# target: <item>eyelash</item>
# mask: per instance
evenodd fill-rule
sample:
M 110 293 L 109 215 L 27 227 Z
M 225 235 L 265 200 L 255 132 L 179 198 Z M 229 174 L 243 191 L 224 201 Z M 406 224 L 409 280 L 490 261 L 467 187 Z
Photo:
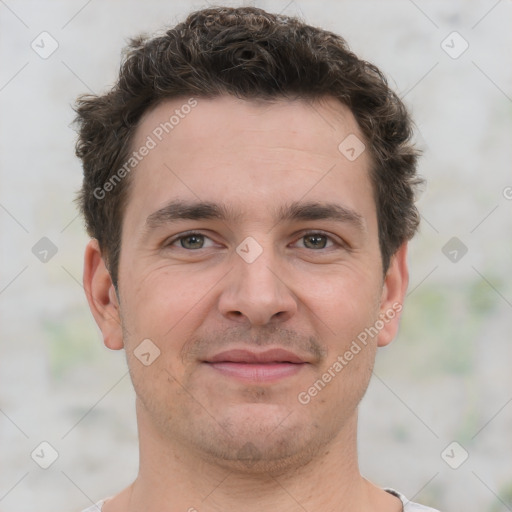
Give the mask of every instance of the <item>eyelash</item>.
M 342 248 L 349 249 L 348 245 L 345 242 L 336 240 L 334 237 L 322 231 L 317 231 L 314 230 L 310 231 L 303 232 L 297 241 L 308 236 L 317 235 L 323 236 L 327 238 L 333 245 L 330 247 L 315 250 L 313 249 L 309 249 L 316 252 L 324 251 L 334 247 L 338 247 Z M 174 237 L 165 243 L 165 247 L 170 247 L 184 239 L 191 236 L 200 236 L 212 239 L 203 233 L 196 231 L 190 231 L 188 232 L 182 233 Z M 177 247 L 187 251 L 193 252 L 195 250 L 193 249 L 186 249 L 182 247 Z M 197 251 L 204 248 L 195 249 Z M 309 248 L 303 247 L 305 249 Z

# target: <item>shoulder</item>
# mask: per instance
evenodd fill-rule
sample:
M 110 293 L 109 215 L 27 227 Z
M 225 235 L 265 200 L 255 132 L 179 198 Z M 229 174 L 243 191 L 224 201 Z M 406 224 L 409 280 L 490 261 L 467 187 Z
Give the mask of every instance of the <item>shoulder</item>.
M 399 498 L 402 502 L 404 507 L 402 512 L 439 512 L 438 510 L 419 504 L 409 501 L 404 495 L 393 489 L 387 488 L 383 489 Z

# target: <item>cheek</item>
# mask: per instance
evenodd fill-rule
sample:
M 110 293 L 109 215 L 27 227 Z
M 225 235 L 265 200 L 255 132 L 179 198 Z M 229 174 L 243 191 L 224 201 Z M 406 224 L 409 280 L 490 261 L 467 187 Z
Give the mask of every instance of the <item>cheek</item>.
M 379 284 L 379 279 L 363 269 L 345 268 L 323 274 L 308 275 L 303 273 L 301 280 L 302 284 L 298 296 L 301 302 L 319 318 L 325 324 L 324 328 L 332 335 L 337 337 L 346 338 L 349 334 L 353 335 L 374 322 L 378 314 L 382 288 Z
M 301 300 L 305 302 L 305 310 L 311 321 L 316 323 L 315 329 L 321 338 L 327 353 L 325 359 L 318 372 L 316 388 L 322 389 L 322 399 L 331 400 L 340 404 L 340 411 L 345 410 L 345 406 L 349 403 L 355 406 L 362 397 L 370 379 L 376 352 L 378 336 L 370 329 L 378 318 L 379 305 L 381 290 L 378 279 L 365 272 L 340 272 L 327 277 L 308 280 L 308 285 Z
M 133 276 L 124 281 L 130 284 L 124 291 L 124 300 L 122 306 L 124 325 L 128 339 L 124 342 L 130 344 L 139 339 L 150 338 L 162 349 L 173 339 L 186 339 L 186 331 L 192 331 L 199 325 L 204 314 L 204 309 L 208 304 L 208 295 L 213 292 L 215 285 L 219 280 L 219 273 L 199 271 L 178 271 L 171 268 L 159 267 L 137 274 L 137 270 L 133 268 Z M 132 277 L 136 275 L 142 276 L 135 281 Z

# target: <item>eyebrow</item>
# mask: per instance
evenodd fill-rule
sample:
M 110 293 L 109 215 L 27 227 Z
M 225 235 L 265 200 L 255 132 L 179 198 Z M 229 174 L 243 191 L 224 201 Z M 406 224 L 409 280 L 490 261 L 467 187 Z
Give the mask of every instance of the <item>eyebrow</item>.
M 234 222 L 244 217 L 243 212 L 238 212 L 222 204 L 204 201 L 195 201 L 173 200 L 163 207 L 149 215 L 146 220 L 146 229 L 152 230 L 178 220 L 217 220 Z M 329 220 L 351 224 L 363 232 L 365 229 L 364 218 L 355 211 L 339 204 L 330 202 L 303 202 L 297 201 L 285 206 L 280 207 L 275 215 L 276 223 L 296 221 Z
M 364 217 L 355 211 L 337 203 L 327 202 L 294 202 L 287 206 L 280 208 L 278 216 L 278 222 L 289 221 L 331 220 L 346 223 L 352 224 L 360 230 L 365 230 L 365 226 Z
M 212 219 L 223 220 L 235 220 L 240 216 L 223 205 L 211 202 L 197 201 L 199 202 L 192 202 L 180 200 L 175 200 L 170 202 L 162 208 L 149 215 L 146 220 L 146 227 L 150 229 L 154 229 L 171 222 L 184 219 L 187 220 L 208 220 Z

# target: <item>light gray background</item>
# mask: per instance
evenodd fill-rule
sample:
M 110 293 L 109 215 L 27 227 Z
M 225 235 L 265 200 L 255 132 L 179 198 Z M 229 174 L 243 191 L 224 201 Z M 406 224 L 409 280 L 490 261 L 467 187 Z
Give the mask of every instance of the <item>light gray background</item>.
M 408 496 L 446 511 L 493 512 L 512 510 L 512 411 L 511 342 L 512 285 L 510 277 L 512 219 L 511 80 L 511 4 L 510 0 L 455 1 L 282 1 L 252 2 L 269 10 L 294 15 L 343 35 L 356 53 L 380 66 L 409 106 L 416 121 L 418 145 L 425 151 L 419 170 L 429 180 L 419 202 L 423 218 L 421 230 L 410 249 L 411 282 L 400 334 L 393 344 L 379 353 L 372 383 L 361 408 L 360 455 L 363 474 L 381 486 L 393 486 Z M 0 255 L 0 511 L 78 510 L 125 487 L 137 471 L 137 443 L 133 397 L 123 353 L 107 351 L 87 307 L 81 283 L 82 257 L 87 238 L 72 200 L 81 182 L 81 167 L 75 158 L 72 104 L 79 93 L 104 91 L 115 81 L 121 49 L 129 36 L 173 25 L 192 9 L 208 6 L 205 2 L 67 0 L 59 2 L 0 0 Z M 42 441 L 48 441 L 60 455 L 50 468 L 43 470 L 30 457 Z M 44 30 L 60 45 L 46 60 L 31 48 L 32 41 L 40 42 Z M 50 238 L 58 252 L 44 264 L 31 250 L 42 237 Z M 441 250 L 453 236 L 469 249 L 456 263 L 449 260 Z M 461 48 L 461 40 L 446 38 L 456 30 L 470 46 L 457 60 L 449 56 L 441 44 Z M 457 470 L 450 467 L 461 462 L 465 449 L 470 456 Z M 462 447 L 443 451 L 454 440 Z

